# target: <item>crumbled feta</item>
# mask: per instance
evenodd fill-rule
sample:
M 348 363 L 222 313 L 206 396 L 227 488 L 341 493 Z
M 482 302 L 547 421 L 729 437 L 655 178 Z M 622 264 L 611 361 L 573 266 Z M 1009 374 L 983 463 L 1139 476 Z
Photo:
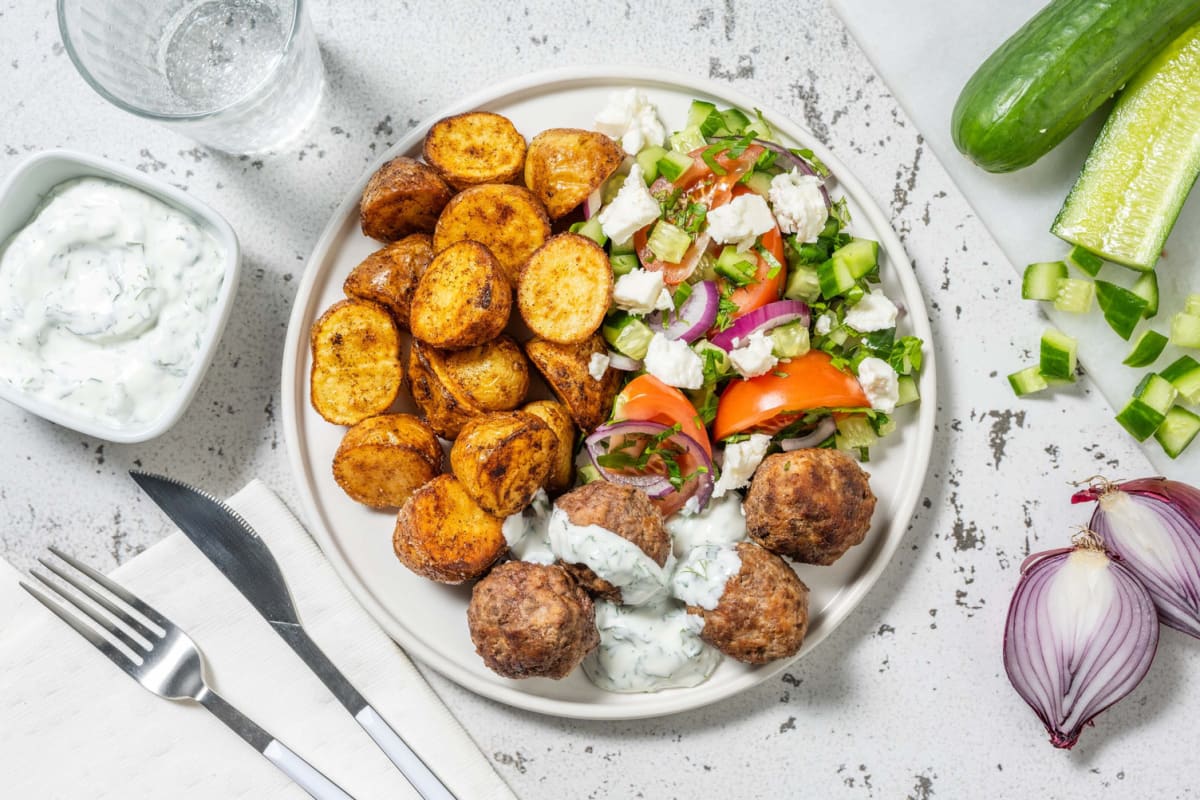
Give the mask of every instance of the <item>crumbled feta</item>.
M 874 409 L 887 413 L 893 413 L 899 398 L 898 376 L 895 370 L 884 360 L 874 357 L 867 357 L 858 366 L 858 381 Z
M 895 327 L 898 313 L 897 307 L 879 289 L 873 289 L 870 293 L 865 295 L 852 307 L 846 312 L 844 323 L 858 332 L 868 332 Z
M 594 380 L 602 381 L 609 367 L 610 361 L 610 357 L 605 353 L 593 353 L 590 358 L 588 368 L 589 373 Z
M 752 434 L 748 440 L 725 445 L 721 474 L 714 486 L 713 499 L 721 498 L 729 491 L 747 486 L 757 468 L 765 456 L 772 438 L 764 434 Z
M 824 313 L 817 318 L 814 329 L 816 334 L 821 336 L 829 334 L 832 329 L 835 319 L 832 314 Z
M 744 251 L 750 248 L 758 236 L 774 228 L 777 223 L 765 199 L 759 195 L 750 193 L 736 197 L 728 203 L 707 212 L 706 219 L 710 236 L 719 243 L 736 244 L 738 250 Z
M 657 110 L 642 91 L 631 88 L 624 91 L 617 91 L 610 94 L 607 105 L 595 116 L 594 125 L 596 130 L 620 141 L 624 152 L 635 156 L 640 150 L 649 145 L 661 146 L 666 139 L 666 130 L 658 116 Z
M 636 268 L 628 273 L 619 277 L 614 284 L 613 293 L 613 303 L 618 308 L 638 314 L 646 314 L 655 310 L 664 290 L 663 276 L 661 272 L 651 271 L 640 268 Z
M 704 382 L 702 360 L 688 345 L 686 341 L 669 339 L 660 332 L 656 332 L 651 340 L 644 361 L 644 367 L 647 372 L 670 386 L 685 389 L 700 389 Z
M 657 300 L 654 306 L 655 310 L 664 311 L 669 311 L 674 309 L 674 301 L 673 296 L 669 289 L 664 287 L 661 291 Z
M 796 168 L 789 173 L 782 173 L 772 178 L 768 195 L 781 231 L 786 234 L 795 233 L 799 242 L 815 242 L 827 222 L 828 210 L 820 190 L 823 181 L 818 177 L 801 173 Z
M 635 232 L 657 219 L 661 212 L 660 206 L 648 190 L 641 167 L 635 163 L 629 173 L 614 199 L 600 211 L 598 217 L 603 233 L 616 244 L 626 243 Z
M 776 366 L 778 359 L 772 354 L 773 342 L 764 332 L 758 331 L 737 342 L 739 346 L 729 352 L 730 361 L 739 374 L 747 378 L 755 377 L 766 373 Z

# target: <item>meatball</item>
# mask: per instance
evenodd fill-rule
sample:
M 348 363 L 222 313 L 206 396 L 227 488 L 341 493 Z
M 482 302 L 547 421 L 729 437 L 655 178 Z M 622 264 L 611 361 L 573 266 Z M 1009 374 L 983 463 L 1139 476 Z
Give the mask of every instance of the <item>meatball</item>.
M 512 561 L 501 564 L 475 585 L 468 610 L 470 636 L 485 664 L 496 673 L 509 678 L 545 677 L 559 679 L 569 674 L 599 642 L 593 601 L 560 566 Z
M 637 488 L 598 480 L 580 487 L 558 498 L 555 504 L 567 517 L 572 524 L 579 526 L 595 525 L 606 529 L 635 544 L 660 567 L 664 566 L 672 548 L 670 536 L 665 527 L 663 517 L 644 492 Z M 564 568 L 586 589 L 595 595 L 617 603 L 622 602 L 621 589 L 599 576 L 585 564 L 564 564 Z
M 808 588 L 782 558 L 751 542 L 742 542 L 735 545 L 742 566 L 728 581 L 716 607 L 710 611 L 690 604 L 687 612 L 703 617 L 705 623 L 700 638 L 728 656 L 744 663 L 759 664 L 794 655 L 802 645 L 808 626 Z
M 747 531 L 753 540 L 769 550 L 804 563 L 828 565 L 840 558 L 849 548 L 862 542 L 869 528 L 876 501 L 869 485 L 869 475 L 846 453 L 832 449 L 803 449 L 769 456 L 758 468 L 744 503 Z

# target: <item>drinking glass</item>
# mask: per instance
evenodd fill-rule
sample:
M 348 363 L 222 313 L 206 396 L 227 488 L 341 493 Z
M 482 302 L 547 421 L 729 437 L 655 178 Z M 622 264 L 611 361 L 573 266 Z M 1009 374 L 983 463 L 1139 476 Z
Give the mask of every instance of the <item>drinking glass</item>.
M 270 149 L 300 133 L 316 112 L 324 78 L 319 48 L 303 0 L 58 0 L 58 20 L 65 48 L 85 81 L 107 101 L 137 116 L 158 122 L 210 147 L 234 153 L 249 153 Z

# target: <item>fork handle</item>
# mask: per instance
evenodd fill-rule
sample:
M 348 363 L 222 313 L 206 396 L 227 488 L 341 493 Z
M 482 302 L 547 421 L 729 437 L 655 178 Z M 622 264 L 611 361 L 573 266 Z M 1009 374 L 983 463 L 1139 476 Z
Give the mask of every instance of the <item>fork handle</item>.
M 235 708 L 211 689 L 206 689 L 197 700 L 215 716 L 262 754 L 316 800 L 354 800 L 349 794 L 289 748 Z

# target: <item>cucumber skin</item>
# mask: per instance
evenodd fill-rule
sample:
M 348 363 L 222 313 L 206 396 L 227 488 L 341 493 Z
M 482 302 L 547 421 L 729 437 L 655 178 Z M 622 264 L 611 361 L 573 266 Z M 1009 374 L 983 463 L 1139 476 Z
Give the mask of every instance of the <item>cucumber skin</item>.
M 1010 172 L 1032 164 L 1056 146 L 1167 44 L 1200 19 L 1200 4 L 1193 0 L 1053 0 L 986 59 L 964 86 L 952 113 L 951 134 L 958 150 L 989 172 Z

